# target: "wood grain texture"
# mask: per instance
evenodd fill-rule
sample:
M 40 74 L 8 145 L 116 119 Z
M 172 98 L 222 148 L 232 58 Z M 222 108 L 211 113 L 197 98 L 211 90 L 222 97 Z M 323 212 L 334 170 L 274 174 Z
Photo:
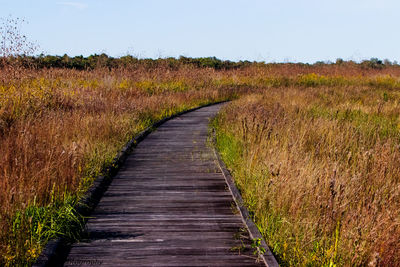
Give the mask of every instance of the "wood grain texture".
M 72 245 L 64 266 L 88 265 L 117 266 L 265 266 L 253 254 L 254 250 L 251 246 L 251 240 L 213 152 L 207 143 L 209 119 L 215 115 L 222 105 L 213 105 L 185 114 L 165 123 L 139 143 L 112 181 L 87 223 L 87 237 L 80 242 Z

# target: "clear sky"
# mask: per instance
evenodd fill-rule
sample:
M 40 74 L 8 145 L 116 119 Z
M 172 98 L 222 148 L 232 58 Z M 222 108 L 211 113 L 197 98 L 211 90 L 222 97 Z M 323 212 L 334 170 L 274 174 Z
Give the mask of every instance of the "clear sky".
M 122 56 L 128 53 L 140 57 L 177 57 L 181 55 L 192 57 L 215 56 L 222 59 L 239 60 L 252 60 L 272 62 L 314 62 L 320 60 L 334 60 L 338 58 L 358 60 L 374 57 L 400 61 L 400 0 L 229 0 L 64 0 L 0 0 L 0 17 L 14 16 L 26 19 L 30 23 L 23 26 L 22 30 L 32 41 L 36 41 L 44 53 L 62 55 L 66 53 L 72 56 L 79 55 L 87 55 L 104 52 L 112 56 Z

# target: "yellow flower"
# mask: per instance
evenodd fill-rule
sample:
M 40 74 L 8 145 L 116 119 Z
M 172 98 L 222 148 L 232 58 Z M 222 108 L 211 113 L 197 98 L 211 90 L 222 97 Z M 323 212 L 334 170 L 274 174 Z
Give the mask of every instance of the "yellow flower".
M 28 258 L 33 259 L 37 258 L 39 256 L 38 251 L 37 249 L 33 248 L 32 248 L 27 251 L 28 253 Z

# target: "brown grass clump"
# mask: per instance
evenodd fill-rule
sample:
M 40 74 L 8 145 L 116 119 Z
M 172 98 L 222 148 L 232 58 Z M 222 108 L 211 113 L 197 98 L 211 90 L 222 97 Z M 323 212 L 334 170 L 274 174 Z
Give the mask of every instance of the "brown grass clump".
M 226 162 L 231 168 L 245 200 L 263 234 L 283 265 L 374 265 L 391 266 L 400 265 L 400 189 L 400 93 L 398 89 L 387 91 L 375 87 L 357 86 L 317 87 L 292 86 L 285 88 L 271 88 L 262 93 L 242 98 L 228 106 L 218 120 L 218 146 Z

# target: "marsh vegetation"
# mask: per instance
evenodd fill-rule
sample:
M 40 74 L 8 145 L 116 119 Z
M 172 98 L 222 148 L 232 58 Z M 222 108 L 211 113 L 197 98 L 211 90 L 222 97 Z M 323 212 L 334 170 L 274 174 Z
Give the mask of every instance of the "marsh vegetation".
M 256 222 L 272 248 L 284 264 L 293 265 L 304 264 L 317 265 L 326 264 L 363 265 L 375 260 L 384 263 L 398 262 L 400 232 L 399 227 L 399 149 L 400 67 L 396 65 L 384 65 L 377 67 L 349 62 L 340 62 L 336 64 L 277 64 L 221 62 L 215 59 L 199 60 L 178 59 L 134 60 L 130 63 L 103 64 L 99 59 L 93 68 L 77 68 L 38 63 L 42 58 L 10 57 L 6 60 L 15 63 L 12 68 L 3 66 L 0 71 L 0 224 L 0 264 L 12 266 L 33 262 L 49 239 L 62 235 L 74 239 L 81 228 L 82 219 L 74 210 L 75 204 L 96 176 L 100 175 L 127 141 L 152 123 L 177 112 L 204 104 L 229 99 L 233 101 L 216 120 L 218 147 L 233 175 Z

